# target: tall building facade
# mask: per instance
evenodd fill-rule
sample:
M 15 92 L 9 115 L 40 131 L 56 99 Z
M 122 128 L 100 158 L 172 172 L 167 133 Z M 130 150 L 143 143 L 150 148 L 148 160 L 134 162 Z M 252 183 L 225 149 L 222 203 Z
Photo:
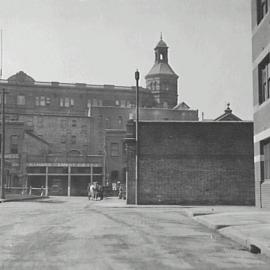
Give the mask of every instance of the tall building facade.
M 254 128 L 254 151 L 255 173 L 256 205 L 260 207 L 270 207 L 270 116 L 270 44 L 270 0 L 252 0 L 251 4 L 252 6 L 252 51 L 253 73 L 253 84 Z
M 85 195 L 88 182 L 98 182 L 103 184 L 125 181 L 125 162 L 123 156 L 125 150 L 122 146 L 127 121 L 135 117 L 135 87 L 108 85 L 93 85 L 81 83 L 39 82 L 24 72 L 21 71 L 5 80 L 0 80 L 0 86 L 8 91 L 5 102 L 6 104 L 7 120 L 24 122 L 27 127 L 31 128 L 33 135 L 41 139 L 48 144 L 49 148 L 47 152 L 42 154 L 31 151 L 26 153 L 25 160 L 27 184 L 36 187 L 45 187 L 49 189 L 49 194 L 60 195 Z M 177 76 L 168 65 L 167 44 L 161 39 L 156 49 L 156 61 L 154 66 L 146 77 L 147 88 L 140 88 L 140 120 L 175 120 L 198 121 L 198 111 L 191 109 L 187 106 L 177 106 Z

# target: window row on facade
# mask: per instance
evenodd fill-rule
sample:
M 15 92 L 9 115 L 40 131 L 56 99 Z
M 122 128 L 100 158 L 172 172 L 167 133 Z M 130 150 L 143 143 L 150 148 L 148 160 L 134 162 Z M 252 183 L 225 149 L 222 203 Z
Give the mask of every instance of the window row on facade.
M 119 129 L 123 129 L 124 127 L 124 121 L 122 116 L 118 116 L 115 120 L 110 117 L 105 117 L 103 121 L 103 115 L 100 115 L 99 120 L 100 124 L 99 122 L 100 127 L 104 127 L 106 129 L 110 129 L 114 128 Z M 80 127 L 81 129 L 81 134 L 87 134 L 88 130 L 88 125 L 86 124 L 81 124 L 79 120 L 73 119 L 70 120 L 66 119 L 60 119 L 60 125 L 61 129 L 76 128 Z M 36 124 L 38 128 L 42 128 L 46 125 L 55 125 L 55 122 L 50 121 L 45 124 L 46 120 L 46 118 L 40 116 L 36 118 Z M 30 120 L 27 120 L 27 125 L 29 126 L 33 126 L 33 120 L 28 119 Z
M 168 91 L 169 89 L 169 83 L 167 82 L 161 82 L 161 83 L 154 81 L 153 81 L 149 84 L 149 88 L 152 90 L 164 90 Z
M 105 102 L 101 99 L 95 98 L 91 99 L 88 99 L 86 104 L 87 108 L 91 107 L 92 106 L 114 106 L 126 108 L 130 108 L 135 106 L 131 101 L 123 99 L 115 99 L 109 102 Z M 35 106 L 40 107 L 50 106 L 52 102 L 52 98 L 47 96 L 36 96 L 35 99 Z M 75 106 L 75 102 L 74 98 L 68 97 L 60 97 L 58 100 L 58 105 L 61 107 L 67 107 L 65 108 L 73 107 Z M 25 106 L 26 102 L 27 96 L 23 95 L 24 94 L 20 94 L 16 96 L 16 104 L 20 106 Z M 6 100 L 6 96 L 5 99 L 5 104 L 7 103 Z M 0 104 L 2 102 L 1 98 L 0 100 Z
M 258 67 L 258 71 L 259 85 L 258 84 L 259 92 L 259 104 L 261 104 L 270 98 L 270 54 L 268 54 L 259 65 Z

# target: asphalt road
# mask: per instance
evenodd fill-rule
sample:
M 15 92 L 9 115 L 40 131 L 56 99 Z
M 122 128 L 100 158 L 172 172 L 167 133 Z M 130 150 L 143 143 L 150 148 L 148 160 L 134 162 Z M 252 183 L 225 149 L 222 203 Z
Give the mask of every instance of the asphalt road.
M 270 259 L 261 255 L 252 254 L 229 240 L 223 238 L 184 215 L 180 208 L 138 208 L 112 207 L 109 199 L 104 202 L 89 201 L 85 198 L 73 198 L 55 197 L 48 200 L 39 201 L 6 203 L 0 204 L 0 269 L 28 269 L 88 269 L 101 270 L 113 269 L 122 270 L 136 269 L 140 270 L 177 269 L 270 269 Z

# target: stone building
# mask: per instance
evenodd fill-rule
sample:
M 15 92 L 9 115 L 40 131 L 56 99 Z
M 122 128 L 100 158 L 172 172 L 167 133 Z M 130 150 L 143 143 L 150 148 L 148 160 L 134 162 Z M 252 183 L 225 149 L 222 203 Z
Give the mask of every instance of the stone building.
M 270 0 L 251 0 L 252 14 L 252 51 L 253 73 L 253 95 L 254 117 L 254 151 L 255 173 L 256 201 L 256 205 L 260 207 L 270 207 L 270 117 L 269 119 L 270 111 L 270 26 Z
M 0 80 L 0 87 L 5 88 L 9 93 L 6 97 L 6 104 L 7 120 L 24 122 L 27 127 L 33 130 L 37 137 L 48 143 L 49 147 L 48 153 L 39 154 L 34 151 L 29 151 L 26 156 L 25 170 L 28 183 L 35 187 L 45 186 L 49 188 L 49 194 L 62 195 L 85 195 L 88 182 L 93 181 L 105 184 L 114 181 L 125 182 L 125 165 L 123 161 L 122 141 L 127 121 L 131 118 L 135 119 L 135 87 L 107 85 L 93 85 L 81 83 L 40 82 L 21 71 L 5 80 Z M 146 77 L 146 88 L 140 88 L 140 115 L 142 120 L 175 120 L 198 121 L 198 111 L 191 109 L 187 106 L 177 106 L 177 76 L 172 70 L 168 63 L 168 46 L 161 39 L 155 49 L 155 62 L 154 66 Z

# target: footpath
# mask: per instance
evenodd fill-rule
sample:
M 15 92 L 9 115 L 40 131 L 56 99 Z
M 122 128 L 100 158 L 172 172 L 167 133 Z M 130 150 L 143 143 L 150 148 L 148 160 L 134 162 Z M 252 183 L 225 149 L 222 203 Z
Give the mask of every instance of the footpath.
M 261 253 L 270 256 L 270 209 L 268 210 L 246 206 L 198 206 L 164 205 L 127 205 L 125 200 L 120 200 L 116 198 L 108 198 L 101 202 L 97 201 L 97 204 L 102 207 L 110 207 L 147 208 L 177 208 L 190 217 L 209 228 L 218 232 L 225 237 L 229 238 L 250 250 L 252 253 Z
M 254 253 L 261 253 L 270 256 L 270 210 L 267 210 L 253 207 L 237 206 L 200 206 L 196 207 L 191 207 L 184 210 L 186 214 L 205 226 L 218 232 L 225 237 L 229 238 L 247 248 Z
M 8 202 L 21 201 L 32 200 L 39 199 L 48 198 L 48 196 L 46 197 L 47 196 L 30 195 L 26 194 L 22 195 L 18 194 L 6 194 L 5 199 L 0 199 L 0 203 Z

